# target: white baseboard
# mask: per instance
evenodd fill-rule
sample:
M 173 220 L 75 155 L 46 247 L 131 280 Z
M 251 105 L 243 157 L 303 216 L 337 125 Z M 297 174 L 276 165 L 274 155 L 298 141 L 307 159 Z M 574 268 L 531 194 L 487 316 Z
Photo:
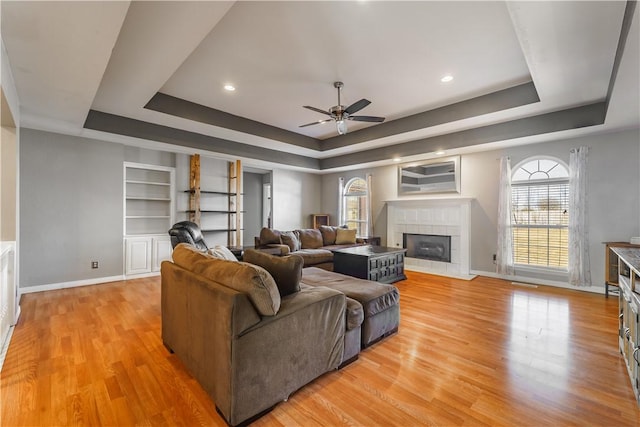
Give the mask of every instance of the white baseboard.
M 105 277 L 99 278 L 89 279 L 74 281 L 34 286 L 20 287 L 19 290 L 20 295 L 29 293 L 53 290 L 92 285 L 116 281 L 125 280 L 125 275 L 118 275 L 116 276 Z
M 435 271 L 413 265 L 409 266 L 405 264 L 404 270 L 417 272 L 453 278 L 465 280 L 473 280 L 476 276 L 475 274 L 469 275 L 460 275 L 443 272 Z
M 160 275 L 160 271 L 156 272 L 147 273 L 128 275 L 124 276 L 124 280 L 129 280 L 142 278 L 158 276 Z
M 14 325 L 9 328 L 6 337 L 1 337 L 2 339 L 0 345 L 1 345 L 0 352 L 0 371 L 2 371 L 2 369 L 6 356 L 8 349 L 15 327 L 15 325 Z
M 493 272 L 474 270 L 470 272 L 477 275 L 500 279 L 521 283 L 556 287 L 599 294 L 605 294 L 605 288 L 600 286 L 580 287 L 572 286 L 565 282 L 538 279 L 531 277 L 512 275 L 504 275 Z

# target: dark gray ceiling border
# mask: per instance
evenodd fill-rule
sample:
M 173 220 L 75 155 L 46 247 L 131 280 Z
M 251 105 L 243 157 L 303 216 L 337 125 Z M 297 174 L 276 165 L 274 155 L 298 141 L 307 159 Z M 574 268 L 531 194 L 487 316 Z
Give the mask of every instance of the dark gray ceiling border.
M 324 170 L 372 162 L 388 160 L 394 157 L 404 157 L 432 153 L 439 150 L 447 150 L 536 135 L 603 124 L 606 113 L 606 101 L 506 122 L 384 147 L 322 159 L 318 159 L 226 140 L 170 127 L 141 121 L 94 110 L 90 110 L 84 128 L 139 138 L 239 157 L 248 158 L 314 170 Z
M 255 159 L 264 161 L 317 170 L 319 169 L 319 160 L 314 158 L 294 154 L 226 140 L 201 134 L 115 115 L 94 110 L 90 110 L 84 125 L 84 128 L 166 143 L 179 146 L 203 150 L 240 157 Z
M 603 124 L 605 119 L 606 102 L 602 102 L 516 120 L 418 140 L 396 145 L 387 146 L 360 152 L 322 159 L 320 161 L 320 169 L 323 170 L 365 163 L 388 160 L 394 157 L 404 157 L 423 154 L 433 153 L 439 150 L 447 150 L 506 140 Z
M 413 115 L 323 140 L 320 140 L 231 114 L 159 92 L 154 95 L 144 108 L 182 118 L 267 138 L 301 147 L 322 151 L 334 149 L 389 136 L 413 131 L 442 124 L 539 102 L 539 96 L 532 81 L 522 84 Z
M 538 102 L 540 101 L 537 91 L 533 82 L 523 84 L 434 109 L 359 130 L 345 135 L 341 135 L 324 140 L 322 146 L 323 151 L 342 147 L 421 129 L 455 121 L 483 115 Z
M 289 131 L 222 111 L 165 94 L 157 92 L 143 108 L 203 123 L 254 135 L 314 150 L 321 150 L 320 141 L 314 138 Z
M 621 29 L 621 31 L 618 43 L 611 76 L 610 78 L 607 95 L 607 111 L 620 65 L 625 48 L 628 36 L 632 23 L 637 1 L 633 0 L 628 0 L 626 4 Z

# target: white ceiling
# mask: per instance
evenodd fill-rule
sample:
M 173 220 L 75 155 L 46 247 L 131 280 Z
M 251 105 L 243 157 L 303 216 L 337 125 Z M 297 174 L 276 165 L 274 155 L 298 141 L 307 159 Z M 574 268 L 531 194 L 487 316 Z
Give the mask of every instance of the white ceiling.
M 561 132 L 562 136 L 640 127 L 638 7 L 636 8 L 617 75 L 613 71 L 626 5 L 625 1 L 449 2 L 417 1 L 412 2 L 370 1 L 338 2 L 164 2 L 54 2 L 1 1 L 2 34 L 19 100 L 21 126 L 150 146 L 150 142 L 83 128 L 89 109 L 227 140 L 229 147 L 255 146 L 318 159 L 340 156 L 585 105 L 606 100 L 613 72 L 615 80 L 605 124 Z M 333 123 L 298 128 L 302 124 L 325 118 L 320 114 L 301 108 L 304 104 L 326 109 L 338 103 L 333 81 L 344 81 L 343 106 L 367 97 L 372 103 L 357 114 L 383 116 L 389 122 L 533 81 L 540 102 L 407 130 L 325 150 L 289 143 L 286 139 L 251 133 L 251 129 L 230 128 L 143 108 L 157 92 L 248 119 L 324 141 L 337 136 Z M 380 125 L 348 121 L 349 133 Z M 550 139 L 550 134 L 528 136 L 524 143 Z M 454 81 L 444 84 L 439 79 L 446 74 L 454 75 Z M 228 93 L 221 87 L 231 82 L 238 90 Z M 248 155 L 249 164 L 261 165 L 261 161 Z

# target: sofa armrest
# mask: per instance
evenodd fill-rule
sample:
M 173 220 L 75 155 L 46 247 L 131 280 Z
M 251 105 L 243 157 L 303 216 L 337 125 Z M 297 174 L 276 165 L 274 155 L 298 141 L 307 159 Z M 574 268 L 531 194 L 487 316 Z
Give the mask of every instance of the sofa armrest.
M 268 244 L 263 246 L 263 247 L 258 250 L 260 250 L 264 251 L 272 255 L 282 256 L 286 256 L 290 253 L 290 249 L 288 245 L 284 244 Z
M 232 361 L 232 383 L 237 393 L 230 402 L 231 424 L 240 422 L 288 398 L 290 394 L 324 373 L 337 368 L 342 361 L 344 350 L 346 299 L 343 293 L 321 286 L 319 287 L 304 287 L 300 291 L 283 298 L 279 312 L 274 316 L 263 317 L 261 321 L 248 329 L 234 341 Z

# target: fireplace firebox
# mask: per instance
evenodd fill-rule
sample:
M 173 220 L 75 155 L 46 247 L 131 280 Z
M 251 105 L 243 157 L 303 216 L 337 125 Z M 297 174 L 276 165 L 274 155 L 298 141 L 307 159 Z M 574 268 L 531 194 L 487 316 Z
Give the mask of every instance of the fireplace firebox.
M 407 249 L 406 257 L 451 263 L 451 236 L 403 233 L 403 247 Z

